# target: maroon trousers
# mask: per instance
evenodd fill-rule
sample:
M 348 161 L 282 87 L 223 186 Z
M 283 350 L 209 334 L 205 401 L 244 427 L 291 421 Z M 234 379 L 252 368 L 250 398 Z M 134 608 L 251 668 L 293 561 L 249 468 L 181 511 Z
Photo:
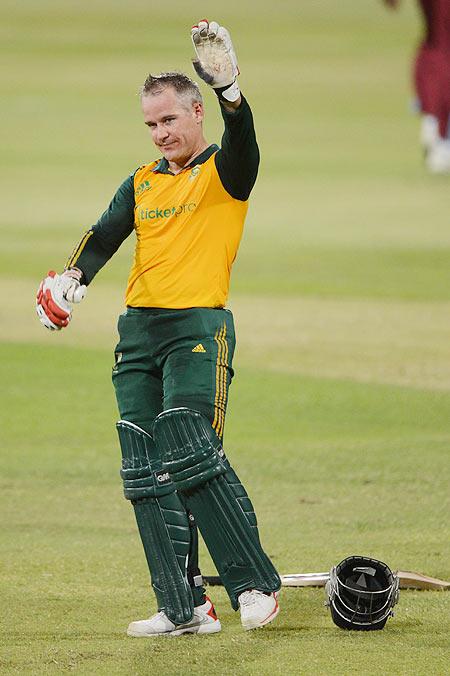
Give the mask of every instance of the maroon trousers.
M 422 112 L 433 115 L 438 119 L 440 135 L 444 138 L 450 137 L 450 0 L 420 0 L 421 7 L 425 22 L 425 37 L 418 50 L 414 66 L 414 78 L 416 91 L 420 104 Z

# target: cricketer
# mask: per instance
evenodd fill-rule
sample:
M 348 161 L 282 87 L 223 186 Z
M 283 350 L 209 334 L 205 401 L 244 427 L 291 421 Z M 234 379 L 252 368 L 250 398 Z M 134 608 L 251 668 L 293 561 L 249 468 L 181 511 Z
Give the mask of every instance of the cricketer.
M 244 630 L 259 628 L 274 620 L 279 611 L 278 596 L 280 577 L 261 546 L 254 509 L 246 491 L 224 453 L 222 443 L 235 344 L 233 316 L 226 306 L 231 270 L 239 246 L 250 195 L 257 176 L 259 157 L 251 110 L 239 89 L 237 60 L 228 31 L 216 23 L 203 20 L 192 28 L 195 71 L 216 92 L 225 126 L 220 147 L 205 140 L 203 129 L 204 107 L 198 85 L 183 73 L 171 72 L 147 76 L 140 93 L 143 118 L 161 157 L 138 168 L 121 184 L 106 211 L 78 242 L 61 275 L 50 271 L 38 289 L 36 309 L 41 322 L 50 331 L 67 327 L 72 317 L 72 304 L 81 301 L 90 282 L 134 230 L 137 243 L 126 290 L 126 310 L 119 318 L 113 379 L 120 417 L 117 427 L 122 456 L 122 476 L 125 497 L 132 503 L 159 611 L 148 619 L 130 622 L 128 634 L 135 637 L 217 633 L 222 626 L 205 591 L 198 561 L 198 527 L 226 589 L 234 610 L 239 610 Z
M 424 154 L 426 168 L 433 174 L 450 174 L 450 0 L 417 0 L 423 20 L 423 36 L 417 49 L 413 62 L 413 77 L 418 107 L 421 117 L 421 143 Z M 385 5 L 396 10 L 401 4 L 401 0 L 384 0 Z

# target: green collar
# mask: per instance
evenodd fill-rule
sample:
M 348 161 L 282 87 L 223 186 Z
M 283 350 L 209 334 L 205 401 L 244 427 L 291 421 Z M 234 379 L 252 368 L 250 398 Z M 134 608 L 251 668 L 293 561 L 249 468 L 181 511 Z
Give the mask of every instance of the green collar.
M 212 144 L 189 163 L 190 164 L 183 168 L 185 169 L 191 168 L 197 165 L 205 163 L 219 148 L 216 144 Z M 169 169 L 169 164 L 166 158 L 161 158 L 156 166 L 152 171 L 154 173 L 173 174 Z

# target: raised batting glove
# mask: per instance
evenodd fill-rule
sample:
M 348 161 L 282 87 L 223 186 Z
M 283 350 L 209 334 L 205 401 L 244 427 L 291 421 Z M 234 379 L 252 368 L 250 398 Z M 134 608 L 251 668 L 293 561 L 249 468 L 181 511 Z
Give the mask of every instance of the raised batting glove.
M 193 60 L 193 65 L 199 77 L 214 89 L 219 98 L 231 102 L 238 101 L 240 94 L 240 90 L 236 80 L 239 70 L 236 56 L 230 36 L 227 30 L 216 22 L 209 23 L 205 18 L 191 28 L 192 39 L 197 58 Z
M 60 330 L 68 325 L 71 319 L 72 313 L 72 309 L 70 303 L 78 303 L 85 297 L 86 291 L 86 286 L 80 285 L 78 271 L 69 270 L 60 275 L 53 271 L 49 271 L 48 275 L 41 283 L 38 290 L 36 298 L 36 311 L 40 321 L 48 330 Z

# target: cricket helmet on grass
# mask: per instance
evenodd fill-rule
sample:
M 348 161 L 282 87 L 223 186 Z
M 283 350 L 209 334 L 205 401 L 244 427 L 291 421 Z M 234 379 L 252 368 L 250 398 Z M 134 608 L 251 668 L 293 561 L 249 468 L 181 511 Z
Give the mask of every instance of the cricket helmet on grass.
M 377 630 L 383 628 L 388 618 L 393 615 L 392 608 L 397 603 L 399 594 L 399 579 L 385 563 L 371 558 L 360 556 L 349 556 L 331 569 L 330 578 L 326 584 L 327 604 L 330 608 L 332 618 L 335 624 L 342 628 L 356 630 Z

